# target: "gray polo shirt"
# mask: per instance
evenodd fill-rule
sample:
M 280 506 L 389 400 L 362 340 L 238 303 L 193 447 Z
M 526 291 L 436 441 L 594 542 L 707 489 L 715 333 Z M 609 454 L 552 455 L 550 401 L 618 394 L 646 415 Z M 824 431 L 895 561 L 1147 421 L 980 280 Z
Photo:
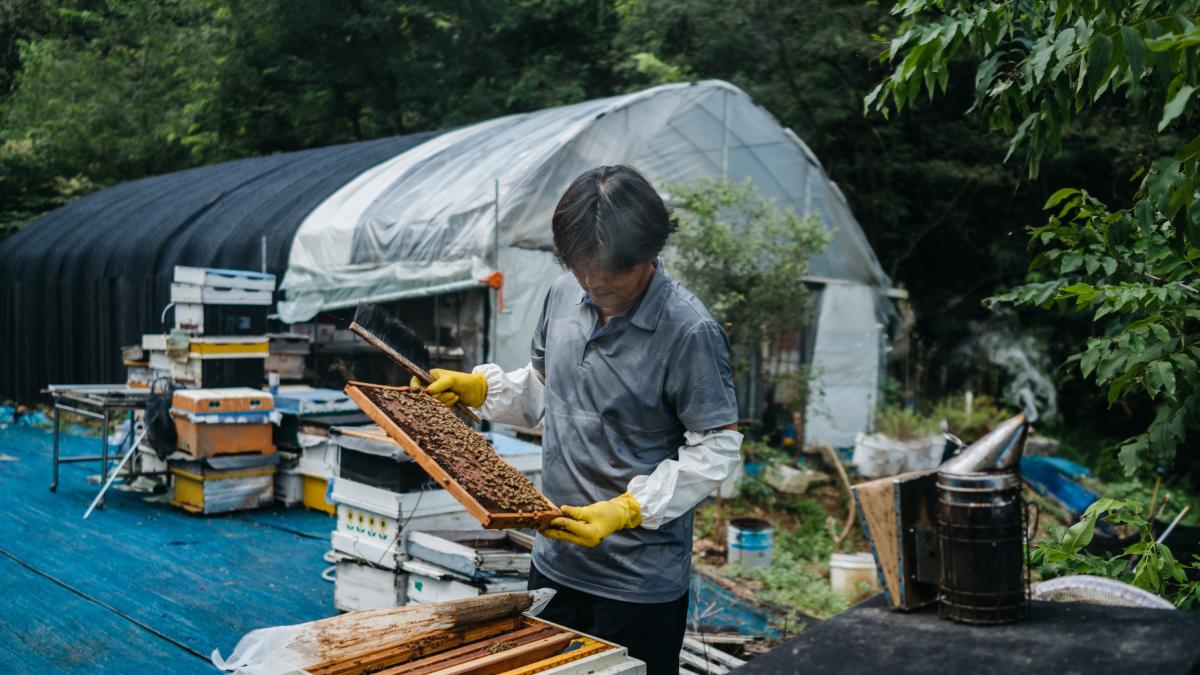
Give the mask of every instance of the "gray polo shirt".
M 635 476 L 649 474 L 664 460 L 676 459 L 686 431 L 704 432 L 737 422 L 738 416 L 727 336 L 695 295 L 668 277 L 659 266 L 628 320 L 614 319 L 602 330 L 597 330 L 599 313 L 570 272 L 559 277 L 549 290 L 531 346 L 532 365 L 545 376 L 545 398 L 542 490 L 556 504 L 586 505 L 621 495 Z M 675 601 L 687 591 L 690 577 L 693 511 L 656 529 L 634 528 L 613 533 L 594 549 L 537 536 L 533 559 L 539 571 L 560 584 L 599 596 L 630 602 L 651 603 Z

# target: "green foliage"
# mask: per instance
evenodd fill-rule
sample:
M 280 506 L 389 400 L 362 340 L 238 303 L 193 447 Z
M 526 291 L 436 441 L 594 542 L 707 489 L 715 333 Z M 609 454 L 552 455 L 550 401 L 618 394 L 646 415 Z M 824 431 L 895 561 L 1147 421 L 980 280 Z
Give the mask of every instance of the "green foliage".
M 828 560 L 834 549 L 833 538 L 826 525 L 828 515 L 820 503 L 812 498 L 777 494 L 767 503 L 754 501 L 744 490 L 739 502 L 729 505 L 728 513 L 749 512 L 749 503 L 772 508 L 778 514 L 788 514 L 787 521 L 795 524 L 789 529 L 776 527 L 774 534 L 774 552 L 771 566 L 746 570 L 731 565 L 725 569 L 728 573 L 763 585 L 757 596 L 761 600 L 799 609 L 812 617 L 825 618 L 841 612 L 848 607 L 847 598 L 832 591 L 828 578 Z M 716 508 L 702 508 L 697 511 L 697 536 L 711 536 L 712 529 L 701 529 L 715 526 Z M 776 516 L 773 521 L 779 524 L 784 518 Z
M 1094 492 L 1123 501 L 1135 501 L 1148 504 L 1155 500 L 1154 508 L 1158 512 L 1157 521 L 1160 525 L 1171 522 L 1186 506 L 1190 509 L 1179 523 L 1185 526 L 1200 526 L 1200 487 L 1188 484 L 1184 481 L 1177 481 L 1173 486 L 1164 481 L 1155 495 L 1153 481 L 1131 480 L 1101 482 L 1096 479 L 1085 479 L 1083 484 Z
M 923 91 L 930 97 L 947 89 L 949 63 L 961 50 L 981 59 L 976 71 L 974 112 L 1009 137 L 1009 156 L 1023 147 L 1030 177 L 1036 177 L 1043 158 L 1060 148 L 1069 123 L 1102 100 L 1120 96 L 1160 133 L 1173 128 L 1186 134 L 1167 142 L 1174 152 L 1142 164 L 1133 177 L 1141 179 L 1131 207 L 1114 211 L 1082 189 L 1064 187 L 1044 204 L 1052 214 L 1047 225 L 1031 229 L 1033 244 L 1046 248 L 1032 260 L 1030 282 L 992 301 L 1037 306 L 1072 303 L 1071 309 L 1092 312 L 1093 321 L 1109 317 L 1102 331 L 1069 360 L 1107 390 L 1108 405 L 1143 393 L 1155 402 L 1156 413 L 1147 430 L 1120 443 L 1119 459 L 1127 474 L 1158 464 L 1169 465 L 1200 414 L 1199 373 L 1190 338 L 1197 312 L 1195 262 L 1200 244 L 1200 202 L 1197 198 L 1200 135 L 1195 135 L 1196 106 L 1187 107 L 1200 80 L 1200 30 L 1194 22 L 1200 3 L 1163 0 L 1129 4 L 1081 2 L 988 3 L 903 0 L 892 11 L 905 19 L 904 30 L 880 59 L 893 65 L 892 73 L 864 100 L 865 107 L 886 113 L 914 105 Z
M 994 400 L 986 396 L 973 397 L 971 412 L 967 413 L 963 395 L 953 395 L 937 402 L 928 408 L 912 409 L 896 404 L 886 405 L 880 409 L 876 419 L 876 430 L 892 438 L 905 441 L 923 438 L 940 433 L 942 428 L 969 443 L 977 440 L 997 425 L 1012 416 L 1013 412 L 998 406 Z
M 969 444 L 977 440 L 1002 422 L 1010 418 L 1016 412 L 999 406 L 995 400 L 986 396 L 977 396 L 973 398 L 971 409 L 968 413 L 962 396 L 950 396 L 936 403 L 930 416 L 939 421 L 945 421 L 947 430 Z
M 1188 568 L 1200 574 L 1200 556 L 1191 564 L 1181 563 L 1174 558 L 1168 546 L 1155 542 L 1151 524 L 1141 516 L 1143 505 L 1139 502 L 1102 498 L 1093 503 L 1084 513 L 1080 521 L 1068 527 L 1052 527 L 1049 538 L 1037 544 L 1031 553 L 1031 562 L 1044 578 L 1075 574 L 1089 574 L 1117 579 L 1162 596 L 1182 608 L 1200 606 L 1200 582 L 1188 580 Z M 1096 523 L 1102 518 L 1114 525 L 1124 525 L 1138 532 L 1139 540 L 1120 553 L 1100 557 L 1084 550 L 1093 539 Z
M 740 368 L 756 368 L 761 378 L 766 369 L 764 356 L 774 352 L 778 340 L 794 339 L 793 331 L 806 322 L 810 308 L 808 287 L 801 281 L 807 274 L 809 258 L 829 244 L 830 235 L 817 216 L 782 210 L 774 202 L 760 195 L 750 182 L 736 184 L 721 178 L 702 178 L 690 184 L 668 187 L 679 218 L 679 229 L 672 237 L 667 263 L 684 284 L 702 300 L 717 321 L 724 324 L 730 334 Z
M 879 410 L 876 419 L 876 431 L 896 440 L 906 441 L 924 438 L 939 432 L 938 421 L 930 416 L 924 415 L 915 410 L 900 406 L 885 406 Z
M 815 560 L 802 558 L 785 549 L 777 550 L 770 566 L 741 571 L 739 576 L 761 583 L 763 588 L 757 595 L 761 600 L 800 609 L 809 615 L 822 619 L 838 614 L 849 606 L 845 597 L 833 591 L 826 576 L 827 564 Z

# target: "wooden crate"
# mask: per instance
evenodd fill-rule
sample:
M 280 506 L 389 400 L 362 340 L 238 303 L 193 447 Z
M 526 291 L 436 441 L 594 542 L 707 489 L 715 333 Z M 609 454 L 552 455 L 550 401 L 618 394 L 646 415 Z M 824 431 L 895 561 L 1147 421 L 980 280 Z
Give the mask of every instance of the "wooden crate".
M 407 390 L 409 387 L 393 387 L 352 381 L 346 384 L 345 392 L 396 442 L 433 478 L 459 501 L 470 514 L 480 521 L 483 527 L 490 529 L 517 529 L 531 527 L 542 529 L 554 518 L 561 516 L 561 512 L 549 499 L 542 495 L 547 508 L 543 511 L 518 513 L 493 513 L 486 509 L 471 493 L 455 480 L 406 433 L 386 412 L 378 407 L 362 390 L 370 388 L 379 389 Z M 497 459 L 503 461 L 498 454 Z
M 273 454 L 276 449 L 273 443 L 273 429 L 271 423 L 210 423 L 194 422 L 187 416 L 176 411 L 171 411 L 177 435 L 176 448 L 196 458 L 206 458 L 220 455 L 250 453 Z

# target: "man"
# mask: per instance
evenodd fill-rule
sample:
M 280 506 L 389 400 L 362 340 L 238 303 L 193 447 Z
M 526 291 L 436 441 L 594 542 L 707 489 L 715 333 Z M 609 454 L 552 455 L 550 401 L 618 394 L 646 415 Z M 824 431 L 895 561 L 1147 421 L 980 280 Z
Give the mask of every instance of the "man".
M 435 369 L 428 391 L 448 406 L 460 400 L 494 421 L 524 426 L 543 424 L 543 490 L 565 513 L 536 539 L 529 588 L 555 588 L 558 592 L 541 617 L 625 645 L 633 656 L 647 662 L 650 673 L 676 673 L 686 619 L 694 507 L 729 477 L 738 461 L 742 435 L 736 431 L 737 413 L 727 337 L 699 300 L 662 271 L 657 259 L 676 223 L 651 185 L 634 168 L 607 165 L 584 173 L 571 184 L 554 211 L 552 226 L 557 258 L 569 270 L 554 282 L 546 297 L 526 368 L 506 373 L 493 364 L 478 365 L 471 374 Z

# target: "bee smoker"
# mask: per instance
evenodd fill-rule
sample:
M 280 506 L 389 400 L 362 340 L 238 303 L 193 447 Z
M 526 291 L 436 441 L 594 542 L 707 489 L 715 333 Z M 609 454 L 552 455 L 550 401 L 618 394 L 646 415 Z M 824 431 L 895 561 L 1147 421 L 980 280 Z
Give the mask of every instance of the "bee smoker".
M 1026 561 L 1026 522 L 1019 463 L 1030 426 L 1022 414 L 1003 423 L 940 467 L 937 474 L 937 523 L 940 565 L 939 614 L 942 618 L 968 624 L 997 624 L 1015 622 L 1028 617 L 1030 606 L 1028 568 Z
M 908 611 L 938 601 L 940 617 L 964 623 L 995 624 L 1021 620 L 1028 615 L 1030 601 L 1025 549 L 1026 522 L 1019 467 L 1029 426 L 1022 414 L 1003 423 L 936 470 L 912 472 L 861 483 L 852 489 L 863 530 L 874 557 L 887 600 L 894 609 Z

